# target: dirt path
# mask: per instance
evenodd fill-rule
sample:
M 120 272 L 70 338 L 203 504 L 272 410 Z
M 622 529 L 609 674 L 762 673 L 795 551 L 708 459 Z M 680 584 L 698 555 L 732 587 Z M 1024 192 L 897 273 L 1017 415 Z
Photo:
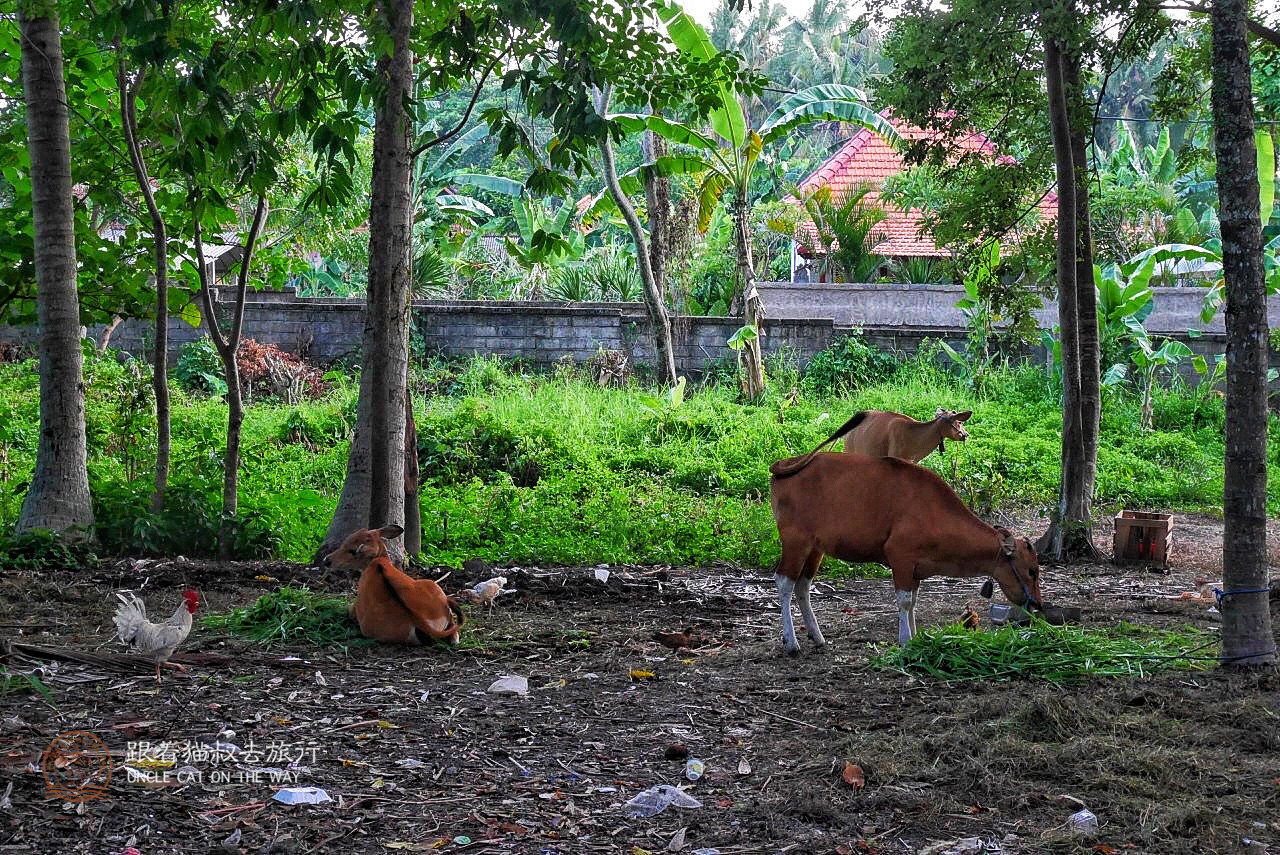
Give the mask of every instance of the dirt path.
M 887 579 L 818 584 L 813 599 L 831 650 L 781 657 L 773 586 L 765 573 L 729 568 L 614 568 L 606 585 L 588 568 L 503 571 L 518 592 L 491 610 L 473 609 L 463 648 L 262 648 L 197 629 L 185 650 L 233 657 L 228 664 L 200 666 L 162 683 L 74 664 L 45 666 L 55 706 L 23 692 L 0 696 L 0 753 L 11 806 L 0 803 L 0 851 L 47 853 L 285 852 L 660 852 L 683 830 L 684 852 L 979 852 L 931 845 L 978 836 L 990 852 L 1240 853 L 1245 836 L 1280 849 L 1280 678 L 1185 671 L 1146 679 L 1100 680 L 1063 688 L 1024 682 L 946 685 L 870 669 L 867 655 L 896 637 L 896 611 Z M 212 612 L 243 604 L 278 585 L 259 576 L 345 593 L 351 582 L 288 564 L 223 565 L 163 561 L 96 572 L 0 576 L 0 630 L 42 645 L 107 650 L 114 589 L 146 583 L 147 598 L 168 604 L 183 583 L 197 585 Z M 1218 618 L 1206 605 L 1165 598 L 1190 588 L 1211 550 L 1187 543 L 1169 576 L 1105 566 L 1048 569 L 1046 587 L 1055 601 L 1082 605 L 1086 624 L 1140 623 L 1216 629 Z M 94 732 L 118 755 L 106 795 L 78 807 L 46 799 L 39 757 L 54 736 L 73 729 Z M 129 741 L 237 744 L 242 752 L 231 759 L 180 756 L 168 784 L 130 782 L 123 770 Z M 953 620 L 977 595 L 978 581 L 934 580 L 922 586 L 921 624 Z M 660 783 L 683 783 L 703 807 L 629 820 L 620 805 L 643 790 Z M 289 807 L 269 800 L 279 786 L 264 767 L 297 774 L 298 785 L 324 788 L 333 802 Z M 687 627 L 700 637 L 692 654 L 672 654 L 648 638 L 654 630 Z M 1091 840 L 1072 838 L 1063 823 L 1082 803 L 1098 815 L 1102 830 Z M 701 781 L 685 783 L 683 762 L 665 756 L 677 744 L 707 764 Z M 493 680 L 512 673 L 529 679 L 526 697 L 487 694 Z M 856 790 L 840 779 L 846 760 L 862 768 L 866 785 Z M 1182 531 L 1214 533 L 1212 520 L 1179 520 Z M 457 572 L 443 582 L 449 591 L 484 577 Z M 279 754 L 246 758 L 249 745 Z

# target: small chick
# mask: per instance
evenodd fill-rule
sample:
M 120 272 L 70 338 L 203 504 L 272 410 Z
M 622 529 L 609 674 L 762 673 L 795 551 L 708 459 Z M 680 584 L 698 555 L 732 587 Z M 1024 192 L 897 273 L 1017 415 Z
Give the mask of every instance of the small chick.
M 962 626 L 968 629 L 975 630 L 979 628 L 981 623 L 980 615 L 971 605 L 967 605 L 961 617 L 960 622 Z
M 669 633 L 657 632 L 653 633 L 651 637 L 656 641 L 674 651 L 677 651 L 682 648 L 688 648 L 692 641 L 692 627 L 687 627 L 681 632 L 675 632 Z
M 458 594 L 459 599 L 472 604 L 491 606 L 493 602 L 500 594 L 505 593 L 506 577 L 499 576 L 477 584 L 470 589 L 465 589 Z

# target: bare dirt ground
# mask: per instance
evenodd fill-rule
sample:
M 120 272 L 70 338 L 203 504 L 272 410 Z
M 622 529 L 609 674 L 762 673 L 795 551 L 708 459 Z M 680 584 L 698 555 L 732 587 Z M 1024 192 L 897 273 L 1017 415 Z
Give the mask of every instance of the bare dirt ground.
M 462 648 L 265 648 L 197 628 L 183 649 L 207 660 L 157 686 L 151 678 L 73 662 L 43 665 L 53 705 L 30 693 L 0 695 L 0 851 L 46 853 L 280 852 L 285 853 L 507 852 L 548 853 L 672 851 L 862 853 L 1199 853 L 1280 852 L 1280 677 L 1187 670 L 1145 678 L 1098 680 L 1060 687 L 1025 681 L 943 684 L 870 668 L 868 655 L 896 638 L 896 609 L 887 579 L 819 583 L 813 599 L 831 648 L 792 659 L 780 655 L 776 599 L 768 573 L 730 568 L 612 568 L 608 583 L 597 582 L 591 567 L 504 570 L 517 592 L 491 609 L 472 608 Z M 0 575 L 0 636 L 47 646 L 108 651 L 115 589 L 138 588 L 167 616 L 184 584 L 198 587 L 210 612 L 243 605 L 283 581 L 346 595 L 354 582 L 290 564 L 220 564 L 174 560 L 93 571 Z M 1170 575 L 1099 565 L 1046 569 L 1046 592 L 1054 602 L 1083 606 L 1086 626 L 1131 622 L 1215 631 L 1220 618 L 1208 605 L 1166 598 L 1191 589 L 1195 575 L 1213 575 L 1222 524 L 1209 518 L 1178 518 L 1179 545 Z M 105 795 L 79 806 L 47 798 L 39 761 L 52 737 L 74 729 L 97 733 L 111 750 L 113 773 Z M 211 744 L 221 739 L 242 749 L 231 758 L 178 758 L 169 783 L 128 780 L 129 741 Z M 921 587 L 921 625 L 953 621 L 976 596 L 980 580 L 932 580 Z M 648 787 L 681 783 L 703 806 L 630 819 L 621 804 Z M 297 774 L 299 786 L 322 787 L 332 802 L 290 807 L 270 800 L 279 785 L 263 767 Z M 693 653 L 672 653 L 649 639 L 652 632 L 687 627 L 698 633 Z M 1074 837 L 1065 820 L 1082 805 L 1098 815 L 1095 837 Z M 685 782 L 683 761 L 666 757 L 678 743 L 707 765 L 701 781 Z M 524 675 L 531 687 L 526 697 L 485 693 L 503 675 Z M 486 577 L 483 573 L 454 573 L 443 581 L 447 591 Z M 847 761 L 860 766 L 866 785 L 856 789 L 841 778 Z M 11 653 L 9 668 L 29 671 L 33 660 Z M 245 756 L 250 743 L 280 756 Z

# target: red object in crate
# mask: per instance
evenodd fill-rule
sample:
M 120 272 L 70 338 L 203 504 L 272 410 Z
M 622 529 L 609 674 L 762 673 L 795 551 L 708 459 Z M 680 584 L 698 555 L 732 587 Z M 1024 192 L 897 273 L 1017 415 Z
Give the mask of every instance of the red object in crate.
M 1166 572 L 1171 544 L 1172 514 L 1124 510 L 1114 518 L 1115 527 L 1113 555 L 1113 563 L 1142 563 Z

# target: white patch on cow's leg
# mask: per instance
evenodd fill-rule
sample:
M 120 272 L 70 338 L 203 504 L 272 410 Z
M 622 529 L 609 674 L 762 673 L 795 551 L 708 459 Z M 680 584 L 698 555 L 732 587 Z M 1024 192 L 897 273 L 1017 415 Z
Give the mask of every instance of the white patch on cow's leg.
M 782 642 L 786 652 L 794 654 L 799 648 L 796 640 L 791 610 L 791 601 L 796 585 L 794 581 L 780 574 L 775 574 L 775 582 L 778 590 L 781 614 L 782 630 Z
M 910 632 L 913 637 L 917 631 L 916 617 L 914 610 L 916 603 L 916 598 L 917 590 L 910 592 L 910 600 L 908 606 L 908 620 Z
M 825 647 L 826 643 L 821 632 L 810 602 L 811 579 L 803 577 L 796 582 L 795 591 L 803 621 L 810 639 L 819 647 Z
M 914 604 L 914 592 L 898 590 L 896 594 L 896 598 L 899 612 L 899 643 L 906 646 L 915 631 L 912 624 Z

